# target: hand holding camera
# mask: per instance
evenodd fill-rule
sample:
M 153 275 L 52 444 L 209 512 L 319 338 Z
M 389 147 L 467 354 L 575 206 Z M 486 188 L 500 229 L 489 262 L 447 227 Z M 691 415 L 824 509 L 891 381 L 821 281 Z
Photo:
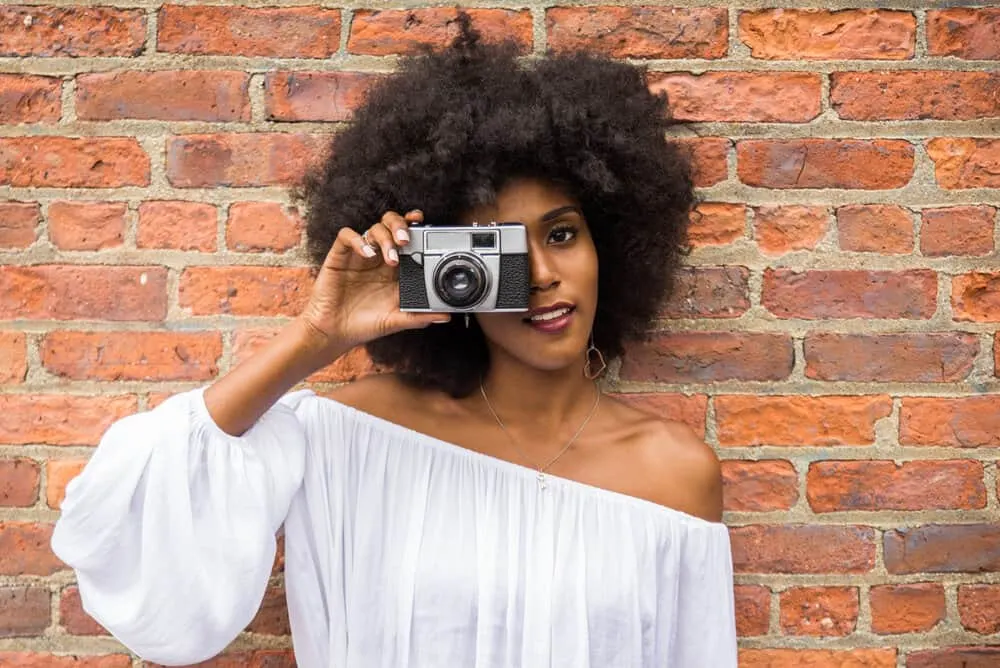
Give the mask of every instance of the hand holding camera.
M 400 248 L 409 244 L 409 225 L 422 223 L 423 215 L 418 211 L 411 211 L 402 216 L 394 212 L 387 212 L 380 220 L 362 234 L 346 227 L 340 230 L 316 277 L 310 299 L 299 318 L 318 336 L 321 349 L 330 351 L 331 361 L 345 350 L 374 339 L 407 329 L 421 328 L 437 322 L 448 322 L 448 314 L 402 312 L 399 307 L 398 274 Z

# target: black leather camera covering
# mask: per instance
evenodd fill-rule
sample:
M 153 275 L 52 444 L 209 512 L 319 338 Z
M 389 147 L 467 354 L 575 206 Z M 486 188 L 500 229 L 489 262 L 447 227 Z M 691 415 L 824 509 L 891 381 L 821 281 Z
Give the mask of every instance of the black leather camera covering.
M 527 253 L 521 254 L 504 254 L 500 256 L 499 277 L 499 284 L 496 308 L 501 309 L 527 309 L 529 304 L 530 278 L 530 267 Z
M 423 267 L 419 264 L 409 255 L 401 255 L 399 259 L 399 285 L 400 309 L 429 309 L 429 302 L 426 290 Z

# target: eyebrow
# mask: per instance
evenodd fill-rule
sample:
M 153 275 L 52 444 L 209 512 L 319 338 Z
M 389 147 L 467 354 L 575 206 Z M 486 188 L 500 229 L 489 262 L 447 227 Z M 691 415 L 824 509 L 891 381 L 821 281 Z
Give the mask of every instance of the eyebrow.
M 569 212 L 575 212 L 583 216 L 582 211 L 578 206 L 572 205 L 569 205 L 560 207 L 548 212 L 541 217 L 541 222 L 547 222 Z

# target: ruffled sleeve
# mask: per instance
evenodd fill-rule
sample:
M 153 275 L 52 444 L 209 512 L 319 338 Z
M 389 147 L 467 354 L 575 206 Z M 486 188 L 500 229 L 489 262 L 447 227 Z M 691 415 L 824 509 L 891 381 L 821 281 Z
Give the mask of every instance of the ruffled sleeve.
M 122 419 L 110 428 L 82 473 L 70 483 L 52 539 L 54 553 L 76 571 L 83 608 L 128 648 L 145 659 L 171 666 L 200 662 L 222 651 L 253 618 L 262 600 L 275 557 L 276 535 L 303 480 L 307 436 L 294 410 L 307 391 L 287 395 L 241 437 L 230 436 L 217 427 L 205 407 L 202 389 L 174 396 L 154 410 Z

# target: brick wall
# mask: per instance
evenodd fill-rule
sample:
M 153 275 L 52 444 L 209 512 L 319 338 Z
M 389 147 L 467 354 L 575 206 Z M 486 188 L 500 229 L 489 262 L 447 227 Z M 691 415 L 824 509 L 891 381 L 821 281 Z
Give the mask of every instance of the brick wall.
M 579 46 L 650 63 L 654 87 L 670 91 L 676 116 L 695 122 L 679 132 L 695 158 L 702 203 L 695 215 L 689 264 L 652 343 L 630 350 L 611 382 L 632 400 L 691 423 L 725 458 L 727 522 L 732 525 L 742 665 L 753 667 L 833 666 L 917 668 L 1000 665 L 1000 536 L 997 457 L 1000 452 L 1000 268 L 997 252 L 1000 193 L 1000 8 L 931 9 L 902 0 L 896 9 L 875 9 L 840 0 L 830 9 L 782 10 L 756 0 L 709 6 L 550 6 L 536 1 L 490 6 L 472 11 L 486 35 L 518 39 L 526 55 Z M 301 6 L 163 5 L 157 0 L 116 0 L 115 5 L 0 5 L 0 665 L 89 668 L 139 665 L 82 613 L 72 578 L 46 547 L 65 487 L 111 421 L 215 378 L 247 355 L 301 307 L 309 285 L 300 223 L 285 190 L 349 114 L 372 77 L 392 69 L 394 55 L 448 39 L 453 10 L 340 8 L 303 2 Z M 220 666 L 283 666 L 291 663 L 279 567 L 261 613 Z M 312 379 L 319 390 L 368 370 L 366 360 L 354 354 Z

